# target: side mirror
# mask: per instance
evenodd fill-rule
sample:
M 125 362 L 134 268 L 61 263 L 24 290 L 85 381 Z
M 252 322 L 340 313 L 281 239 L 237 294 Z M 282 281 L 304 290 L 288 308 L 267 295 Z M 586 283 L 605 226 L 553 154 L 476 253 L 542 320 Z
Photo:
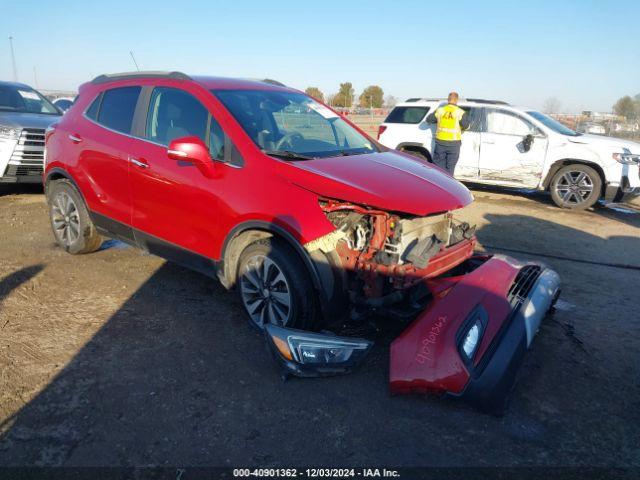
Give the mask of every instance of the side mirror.
M 524 149 L 525 152 L 530 150 L 531 146 L 534 142 L 534 138 L 532 134 L 528 134 L 523 138 L 523 142 L 522 142 Z
M 167 152 L 168 157 L 174 160 L 191 163 L 195 165 L 206 177 L 213 177 L 214 163 L 210 155 L 208 148 L 202 140 L 196 136 L 189 136 L 175 139 L 171 141 L 168 147 Z

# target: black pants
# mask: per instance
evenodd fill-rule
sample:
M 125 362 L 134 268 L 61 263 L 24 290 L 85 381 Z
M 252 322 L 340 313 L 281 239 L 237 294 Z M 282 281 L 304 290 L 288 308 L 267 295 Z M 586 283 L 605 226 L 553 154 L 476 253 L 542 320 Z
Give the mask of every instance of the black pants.
M 436 142 L 433 157 L 433 162 L 438 166 L 448 171 L 452 175 L 454 174 L 455 168 L 459 158 L 461 142 L 454 142 L 446 144 Z

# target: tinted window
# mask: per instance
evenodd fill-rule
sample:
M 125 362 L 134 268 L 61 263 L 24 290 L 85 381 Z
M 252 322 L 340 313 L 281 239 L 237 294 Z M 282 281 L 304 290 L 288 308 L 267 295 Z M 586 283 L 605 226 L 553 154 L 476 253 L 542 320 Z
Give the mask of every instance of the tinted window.
M 38 92 L 26 86 L 0 85 L 0 111 L 4 111 L 26 113 L 38 113 L 55 115 L 59 115 L 60 111 Z
M 209 132 L 209 137 L 210 145 L 209 143 L 210 153 L 212 158 L 217 160 L 224 161 L 225 136 L 223 130 L 215 119 L 211 116 L 211 122 Z
M 467 131 L 480 132 L 482 128 L 482 114 L 481 116 L 482 108 L 467 107 L 463 106 L 464 107 L 460 107 L 465 111 L 468 116 L 470 124 Z
M 105 91 L 100 105 L 97 122 L 104 126 L 113 130 L 125 133 L 130 133 L 136 105 L 141 87 L 123 87 Z
M 524 136 L 528 134 L 535 134 L 535 129 L 531 124 L 520 117 L 505 111 L 495 110 L 487 110 L 487 132 L 501 134 L 519 136 Z
M 98 110 L 99 112 L 100 103 L 102 99 L 102 92 L 92 103 L 85 113 L 87 117 L 93 120 L 97 120 Z
M 384 123 L 395 123 L 416 124 L 421 122 L 429 111 L 429 107 L 397 107 L 391 111 Z
M 208 111 L 197 99 L 187 92 L 172 88 L 160 87 L 153 90 L 150 103 L 146 129 L 146 137 L 151 140 L 160 144 L 167 145 L 174 139 L 187 136 L 198 136 L 206 143 Z

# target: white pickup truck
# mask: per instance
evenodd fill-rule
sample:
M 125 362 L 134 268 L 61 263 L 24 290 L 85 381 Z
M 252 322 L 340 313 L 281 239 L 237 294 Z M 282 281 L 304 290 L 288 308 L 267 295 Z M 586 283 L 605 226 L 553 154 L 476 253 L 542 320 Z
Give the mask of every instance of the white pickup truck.
M 534 110 L 515 107 L 503 102 L 478 99 L 467 99 L 458 103 L 470 117 L 471 125 L 463 134 L 459 161 L 455 170 L 455 177 L 461 181 L 550 191 L 553 201 L 560 207 L 574 209 L 587 209 L 601 199 L 617 202 L 640 194 L 640 143 L 607 137 L 577 133 L 548 116 Z M 382 145 L 419 156 L 430 162 L 433 150 L 435 126 L 427 122 L 427 116 L 444 103 L 444 99 L 429 99 L 413 98 L 397 105 L 379 127 L 378 138 Z

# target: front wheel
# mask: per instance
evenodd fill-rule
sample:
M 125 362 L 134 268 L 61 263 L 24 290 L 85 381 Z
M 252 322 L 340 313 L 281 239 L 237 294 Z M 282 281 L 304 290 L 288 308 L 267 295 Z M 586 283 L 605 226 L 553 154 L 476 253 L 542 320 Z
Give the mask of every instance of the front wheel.
M 551 196 L 555 204 L 562 208 L 578 210 L 583 210 L 589 208 L 595 204 L 600 197 L 602 188 L 602 179 L 596 170 L 586 165 L 580 164 L 572 164 L 564 167 L 557 171 L 551 182 L 550 187 Z
M 319 315 L 316 294 L 306 269 L 296 253 L 285 243 L 273 238 L 258 240 L 250 245 L 240 255 L 237 276 L 237 283 L 240 299 L 252 324 L 262 330 L 266 323 L 292 328 L 309 329 L 314 326 Z
M 100 248 L 102 240 L 89 216 L 88 211 L 81 196 L 71 182 L 66 179 L 53 180 L 48 186 L 46 193 L 51 226 L 57 243 L 70 254 L 80 254 L 94 252 Z

